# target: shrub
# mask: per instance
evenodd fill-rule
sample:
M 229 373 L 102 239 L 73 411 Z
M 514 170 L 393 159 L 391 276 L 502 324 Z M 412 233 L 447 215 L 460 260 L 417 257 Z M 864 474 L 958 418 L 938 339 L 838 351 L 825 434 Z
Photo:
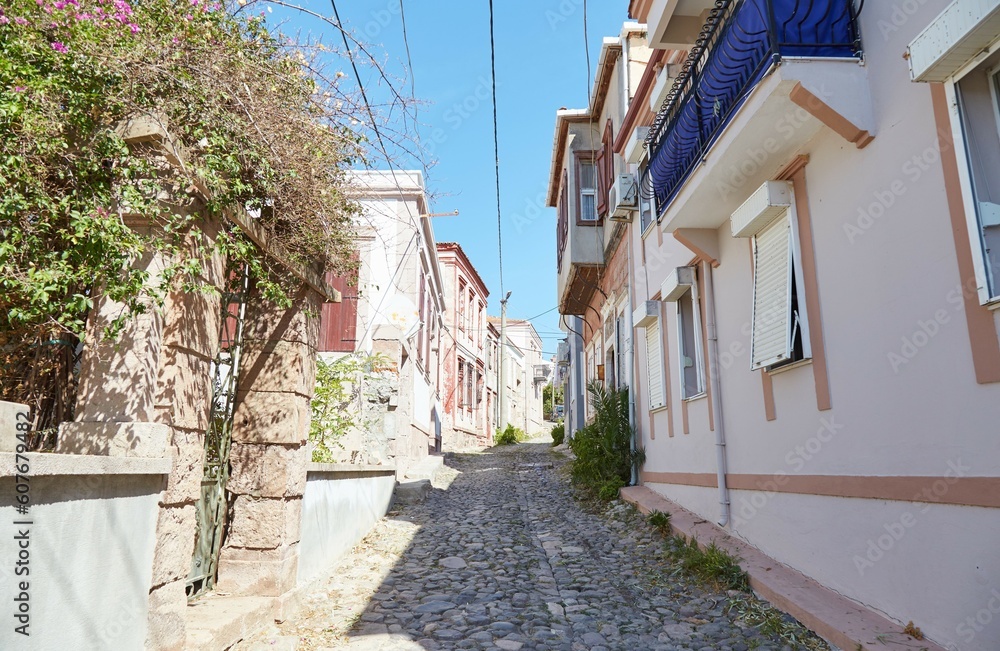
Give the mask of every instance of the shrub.
M 642 448 L 632 448 L 635 432 L 629 421 L 628 388 L 608 389 L 593 381 L 588 388 L 595 413 L 594 420 L 576 433 L 569 444 L 575 456 L 572 467 L 572 476 L 575 483 L 604 499 L 614 499 L 619 489 L 627 485 L 631 478 L 632 471 L 644 462 L 645 456 Z
M 610 501 L 617 498 L 621 489 L 626 485 L 625 481 L 617 477 L 615 477 L 602 483 L 598 489 L 598 498 L 604 501 Z
M 565 425 L 562 423 L 554 426 L 551 431 L 551 436 L 553 440 L 553 446 L 557 446 L 563 443 L 565 439 Z
M 495 445 L 513 445 L 525 440 L 528 438 L 524 431 L 510 424 L 503 430 L 498 429 L 494 441 Z
M 311 415 L 309 439 L 315 444 L 311 461 L 330 464 L 339 460 L 335 449 L 343 449 L 339 440 L 354 428 L 371 428 L 374 424 L 363 421 L 360 400 L 362 384 L 387 366 L 388 358 L 381 354 L 367 355 L 363 353 L 354 353 L 329 362 L 321 356 L 317 358 L 316 384 L 311 404 Z

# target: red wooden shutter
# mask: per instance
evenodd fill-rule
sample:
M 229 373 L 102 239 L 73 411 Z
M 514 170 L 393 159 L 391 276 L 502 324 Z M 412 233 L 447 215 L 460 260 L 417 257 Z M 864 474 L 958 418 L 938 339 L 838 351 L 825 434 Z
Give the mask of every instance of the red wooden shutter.
M 354 352 L 357 344 L 357 322 L 358 304 L 357 269 L 344 276 L 336 276 L 331 272 L 326 273 L 326 282 L 342 293 L 342 303 L 324 303 L 321 309 L 319 352 Z

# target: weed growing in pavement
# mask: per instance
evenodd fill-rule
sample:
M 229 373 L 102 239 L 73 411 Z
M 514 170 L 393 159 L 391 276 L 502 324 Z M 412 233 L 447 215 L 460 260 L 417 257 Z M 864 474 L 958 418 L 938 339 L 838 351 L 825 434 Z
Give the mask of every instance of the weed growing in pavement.
M 647 522 L 656 529 L 665 535 L 669 534 L 670 528 L 670 514 L 655 510 L 647 515 Z
M 699 547 L 695 537 L 686 542 L 683 536 L 674 536 L 668 540 L 667 553 L 683 570 L 723 589 L 749 592 L 748 576 L 739 565 L 737 559 L 714 543 L 703 549 Z
M 728 611 L 746 623 L 756 628 L 765 635 L 778 637 L 793 648 L 806 649 L 810 651 L 825 651 L 829 649 L 827 644 L 798 622 L 767 603 L 755 598 L 751 595 L 738 594 L 730 597 L 728 604 Z

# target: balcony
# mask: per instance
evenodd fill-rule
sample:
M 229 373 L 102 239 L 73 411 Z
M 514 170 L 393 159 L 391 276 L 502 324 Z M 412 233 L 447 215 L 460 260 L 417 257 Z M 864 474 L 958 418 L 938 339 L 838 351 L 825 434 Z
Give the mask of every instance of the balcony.
M 587 113 L 561 110 L 557 114 L 557 139 L 553 182 L 550 188 L 549 205 L 557 207 L 558 218 L 556 231 L 559 310 L 561 314 L 583 314 L 597 286 L 604 263 L 605 229 L 603 222 L 595 213 L 595 203 L 601 190 L 593 187 L 596 177 L 593 167 L 595 158 L 594 143 L 601 144 L 601 135 L 591 122 Z M 588 189 L 580 190 L 581 178 L 589 178 Z M 583 203 L 591 201 L 589 209 L 585 210 Z M 591 166 L 591 172 L 584 174 L 586 165 Z
M 825 126 L 861 148 L 873 139 L 874 122 L 866 69 L 863 65 L 857 18 L 852 0 L 720 0 L 707 16 L 700 33 L 647 138 L 650 162 L 644 185 L 652 188 L 662 226 L 666 231 L 681 227 L 718 228 L 749 193 L 769 178 Z

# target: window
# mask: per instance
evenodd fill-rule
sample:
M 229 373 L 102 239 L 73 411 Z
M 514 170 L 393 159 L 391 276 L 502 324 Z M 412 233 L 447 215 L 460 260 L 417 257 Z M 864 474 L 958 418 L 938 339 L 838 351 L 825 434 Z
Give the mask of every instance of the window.
M 473 390 L 474 382 L 474 375 L 475 373 L 473 364 L 470 362 L 468 365 L 468 369 L 466 375 L 466 385 L 465 389 L 466 393 L 466 405 L 469 412 L 475 407 L 475 405 Z
M 465 300 L 466 292 L 466 282 L 463 280 L 459 280 L 459 289 L 456 301 L 458 312 L 458 328 L 463 331 L 466 329 L 466 304 Z
M 464 402 L 465 390 L 465 361 L 460 357 L 458 358 L 457 381 L 456 385 L 457 403 L 458 409 L 460 410 L 464 409 L 465 401 Z
M 602 137 L 602 148 L 595 159 L 597 170 L 597 195 L 596 210 L 599 217 L 607 217 L 608 205 L 608 195 L 612 183 L 614 172 L 613 145 L 613 122 L 608 118 Z
M 597 192 L 596 173 L 596 163 L 592 160 L 581 160 L 578 167 L 579 195 L 579 222 L 596 223 L 598 219 L 596 200 Z
M 419 281 L 419 319 L 421 323 L 417 333 L 417 354 L 418 362 L 422 365 L 425 358 L 424 349 L 425 336 L 426 324 L 428 320 L 428 314 L 426 296 L 426 280 L 423 272 L 421 269 Z
M 753 237 L 754 283 L 751 352 L 751 369 L 772 368 L 802 360 L 810 356 L 804 334 L 806 321 L 804 311 L 799 309 L 806 304 L 802 292 L 801 265 L 798 260 L 790 211 L 786 210 Z
M 659 318 L 645 327 L 646 355 L 647 389 L 650 410 L 657 409 L 665 406 L 665 395 L 663 377 L 663 359 L 660 326 Z
M 557 237 L 557 271 L 561 269 L 562 258 L 565 250 L 568 236 L 568 177 L 567 172 L 564 168 L 561 183 L 561 191 L 558 206 Z
M 958 81 L 955 86 L 968 169 L 967 200 L 974 246 L 979 258 L 977 278 L 980 282 L 983 302 L 1000 298 L 1000 52 L 997 52 Z
M 647 167 L 644 164 L 639 173 L 640 184 L 639 187 L 639 203 L 641 232 L 645 233 L 648 227 L 656 221 L 656 217 L 655 198 L 648 173 Z
M 470 289 L 467 302 L 466 315 L 467 320 L 466 329 L 469 332 L 470 338 L 474 338 L 475 320 L 476 315 L 474 311 L 475 297 L 474 293 Z
M 697 294 L 697 285 L 695 282 L 677 301 L 677 313 L 679 360 L 682 398 L 688 399 L 700 396 L 705 391 L 699 298 Z

